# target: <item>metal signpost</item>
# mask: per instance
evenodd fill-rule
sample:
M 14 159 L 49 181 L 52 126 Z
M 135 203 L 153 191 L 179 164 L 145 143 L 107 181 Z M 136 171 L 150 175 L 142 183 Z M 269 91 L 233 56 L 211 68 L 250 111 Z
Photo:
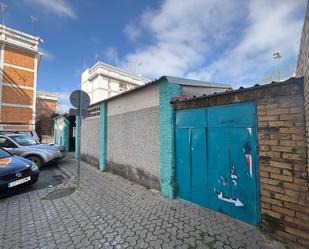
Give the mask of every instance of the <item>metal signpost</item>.
M 79 122 L 75 125 L 78 125 L 78 149 L 77 153 L 78 157 L 77 164 L 77 187 L 79 187 L 80 181 L 80 157 L 81 137 L 81 130 L 82 118 L 88 117 L 90 115 L 90 111 L 88 110 L 87 109 L 90 104 L 90 99 L 89 95 L 85 92 L 81 90 L 77 90 L 73 92 L 72 92 L 70 96 L 70 101 L 73 106 L 77 108 L 77 109 L 70 108 L 69 113 L 69 114 L 75 116 L 76 116 L 80 117 L 76 120 Z

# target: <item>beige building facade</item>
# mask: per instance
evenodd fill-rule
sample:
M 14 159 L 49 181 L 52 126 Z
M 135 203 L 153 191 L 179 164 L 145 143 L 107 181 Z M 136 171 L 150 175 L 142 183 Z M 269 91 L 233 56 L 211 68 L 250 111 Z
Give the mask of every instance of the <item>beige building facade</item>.
M 58 101 L 57 95 L 56 93 L 43 91 L 37 91 L 36 106 L 36 117 L 38 118 L 41 116 L 47 116 L 51 115 L 56 112 L 57 106 L 57 99 Z

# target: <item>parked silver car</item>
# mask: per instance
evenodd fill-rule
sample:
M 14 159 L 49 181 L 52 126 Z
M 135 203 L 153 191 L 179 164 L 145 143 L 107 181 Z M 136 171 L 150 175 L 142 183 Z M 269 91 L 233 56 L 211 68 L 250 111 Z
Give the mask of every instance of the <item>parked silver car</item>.
M 66 156 L 66 151 L 65 147 L 52 144 L 41 144 L 36 141 L 33 137 L 22 134 L 4 134 L 6 135 L 0 134 L 0 147 L 1 147 L 18 156 L 26 158 L 36 163 L 40 167 L 43 165 L 51 163 L 60 160 Z
M 21 134 L 29 136 L 34 138 L 35 141 L 40 142 L 40 140 L 35 130 L 24 130 L 18 129 L 20 130 L 0 130 L 0 135 L 13 134 Z

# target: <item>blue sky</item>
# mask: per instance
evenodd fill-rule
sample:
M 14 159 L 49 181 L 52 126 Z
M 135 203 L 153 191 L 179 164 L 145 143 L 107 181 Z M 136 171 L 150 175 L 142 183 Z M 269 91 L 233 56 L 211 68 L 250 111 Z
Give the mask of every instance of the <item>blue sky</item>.
M 233 87 L 246 86 L 276 78 L 272 53 L 278 51 L 282 54 L 282 70 L 287 75 L 291 75 L 296 65 L 300 37 L 307 0 L 156 0 L 116 0 L 110 1 L 90 0 L 6 0 L 5 24 L 9 26 L 41 37 L 45 42 L 40 46 L 44 54 L 38 75 L 38 90 L 59 92 L 60 110 L 67 108 L 66 100 L 70 91 L 79 88 L 81 71 L 86 67 L 90 67 L 99 59 L 108 63 L 114 63 L 111 51 L 116 47 L 118 56 L 118 65 L 132 71 L 137 72 L 150 79 L 158 78 L 162 75 L 171 75 L 217 82 L 230 83 Z M 38 21 L 34 26 L 31 22 L 30 16 L 38 17 Z

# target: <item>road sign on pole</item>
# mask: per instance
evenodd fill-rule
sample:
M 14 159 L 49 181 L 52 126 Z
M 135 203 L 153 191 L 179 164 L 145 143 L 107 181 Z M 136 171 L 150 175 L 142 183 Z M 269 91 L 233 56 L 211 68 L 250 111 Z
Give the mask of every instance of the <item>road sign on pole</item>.
M 81 90 L 77 90 L 73 92 L 72 92 L 70 96 L 70 101 L 73 106 L 79 109 L 87 109 L 90 104 L 90 99 L 89 95 L 85 92 Z
M 77 109 L 76 109 L 73 108 L 69 109 L 69 115 L 72 116 L 78 116 L 79 114 L 79 110 Z M 82 110 L 82 117 L 85 118 L 90 116 L 90 111 L 88 110 Z
M 77 109 L 70 108 L 69 113 L 70 115 L 74 115 L 79 118 L 76 119 L 78 123 L 77 122 L 78 130 L 78 138 L 77 159 L 77 187 L 79 187 L 80 183 L 80 156 L 81 136 L 81 132 L 82 118 L 85 117 L 89 116 L 90 112 L 91 111 L 87 110 L 88 107 L 90 103 L 90 99 L 89 95 L 85 92 L 81 90 L 77 90 L 73 92 L 72 92 L 70 96 L 70 101 L 73 106 L 77 108 Z

